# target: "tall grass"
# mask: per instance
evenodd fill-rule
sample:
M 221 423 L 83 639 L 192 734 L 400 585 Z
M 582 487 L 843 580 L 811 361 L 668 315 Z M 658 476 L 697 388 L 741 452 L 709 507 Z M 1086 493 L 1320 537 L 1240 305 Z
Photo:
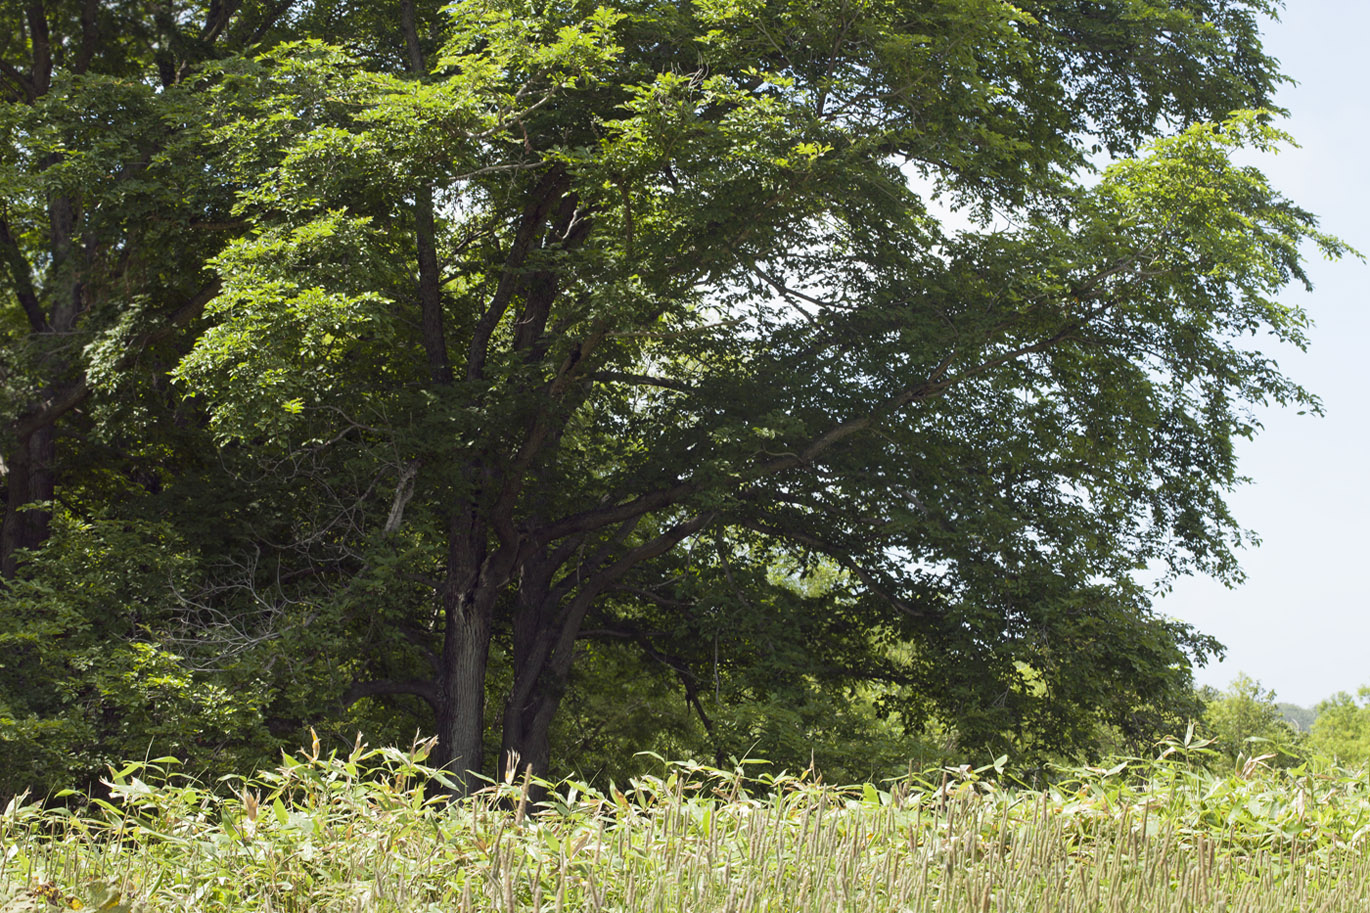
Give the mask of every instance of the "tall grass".
M 1365 774 L 1330 767 L 1275 771 L 1253 761 L 1226 777 L 1194 765 L 1185 745 L 1175 742 L 1158 759 L 1062 772 L 1058 783 L 1039 789 L 1001 787 L 990 769 L 950 768 L 878 786 L 832 787 L 800 774 L 752 774 L 750 764 L 726 771 L 692 763 L 663 764 L 663 772 L 602 793 L 574 781 L 552 785 L 548 803 L 530 808 L 526 782 L 497 783 L 457 803 L 424 796 L 426 745 L 405 752 L 356 746 L 348 756 L 323 755 L 317 747 L 272 772 L 207 788 L 178 778 L 168 758 L 112 771 L 109 799 L 91 799 L 82 813 L 15 800 L 0 816 L 0 913 L 63 907 L 119 911 L 654 911 L 842 913 L 902 911 L 1005 913 L 1096 911 L 1337 911 L 1370 909 L 1370 781 Z

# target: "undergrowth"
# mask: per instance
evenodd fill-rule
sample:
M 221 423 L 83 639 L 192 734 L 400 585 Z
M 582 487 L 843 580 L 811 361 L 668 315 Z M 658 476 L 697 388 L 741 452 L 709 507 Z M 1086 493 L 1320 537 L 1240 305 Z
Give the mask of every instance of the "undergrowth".
M 1121 760 L 1114 767 L 1062 769 L 1049 787 L 1008 786 L 998 768 L 944 768 L 888 783 L 837 788 L 808 773 L 764 773 L 760 762 L 742 762 L 729 771 L 695 763 L 662 763 L 661 773 L 601 792 L 577 782 L 545 783 L 547 802 L 529 804 L 529 780 L 494 783 L 468 799 L 449 800 L 432 792 L 442 773 L 423 766 L 431 743 L 401 750 L 358 745 L 347 755 L 321 753 L 318 744 L 273 771 L 205 786 L 176 775 L 173 758 L 134 763 L 110 774 L 107 797 L 58 796 L 46 803 L 13 800 L 0 818 L 0 913 L 37 910 L 180 911 L 602 911 L 843 913 L 901 911 L 1008 913 L 1094 911 L 1337 911 L 1370 908 L 1370 777 L 1326 764 L 1277 771 L 1256 758 L 1224 777 L 1197 763 L 1203 742 L 1165 742 L 1158 758 Z

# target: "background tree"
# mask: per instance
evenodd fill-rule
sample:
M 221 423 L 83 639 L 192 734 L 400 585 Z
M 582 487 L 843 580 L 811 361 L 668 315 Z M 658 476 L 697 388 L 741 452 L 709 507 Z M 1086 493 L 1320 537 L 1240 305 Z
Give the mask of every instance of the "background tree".
M 1370 760 L 1370 688 L 1361 687 L 1355 697 L 1342 691 L 1317 705 L 1318 715 L 1312 726 L 1308 742 L 1312 750 L 1329 757 L 1333 757 L 1348 765 L 1361 765 Z
M 215 2 L 150 8 L 138 3 L 34 2 L 8 4 L 0 19 L 6 42 L 0 46 L 0 201 L 0 252 L 8 301 L 3 389 L 5 514 L 0 532 L 0 573 L 13 578 L 21 551 L 42 545 L 49 533 L 54 499 L 67 466 L 61 425 L 89 403 L 96 389 L 114 387 L 154 344 L 170 338 L 197 316 L 218 287 L 202 264 L 226 239 L 232 191 L 204 157 L 200 69 L 209 60 L 238 51 L 270 35 L 286 10 L 284 5 Z
M 287 5 L 255 2 L 158 4 L 33 0 L 0 8 L 0 352 L 0 603 L 0 633 L 6 656 L 0 682 L 0 742 L 4 747 L 4 791 L 53 788 L 98 774 L 111 759 L 145 754 L 154 741 L 167 752 L 229 767 L 261 748 L 255 704 L 244 692 L 204 677 L 169 638 L 179 626 L 180 592 L 198 587 L 201 558 L 212 564 L 233 541 L 234 522 L 252 519 L 231 507 L 232 473 L 215 455 L 201 415 L 171 390 L 167 375 L 189 345 L 186 333 L 218 286 L 203 264 L 241 226 L 229 213 L 235 197 L 205 140 L 203 71 L 214 61 L 279 35 Z
M 1317 717 L 1317 710 L 1285 702 L 1277 702 L 1277 707 L 1285 720 L 1295 727 L 1298 731 L 1306 733 L 1310 731 L 1313 723 Z
M 1249 759 L 1271 755 L 1270 764 L 1289 766 L 1304 759 L 1308 747 L 1298 731 L 1285 720 L 1274 701 L 1274 692 L 1262 688 L 1259 682 L 1241 673 L 1224 692 L 1204 695 L 1206 704 L 1202 721 L 1206 730 L 1205 735 L 1216 740 L 1215 748 L 1229 764 L 1240 766 Z
M 246 226 L 232 211 L 236 190 L 206 113 L 219 68 L 298 33 L 347 38 L 352 25 L 335 5 L 276 3 L 101 3 L 34 0 L 0 9 L 0 302 L 0 492 L 5 504 L 0 540 L 4 595 L 0 631 L 8 652 L 0 682 L 0 740 L 6 748 L 3 790 L 52 789 L 98 775 L 109 761 L 146 753 L 150 744 L 197 763 L 201 774 L 271 762 L 278 739 L 297 740 L 305 722 L 291 710 L 301 704 L 317 710 L 316 646 L 282 639 L 285 602 L 258 558 L 260 541 L 276 539 L 291 514 L 272 505 L 268 485 L 251 489 L 267 501 L 241 497 L 260 461 L 216 448 L 203 413 L 171 387 L 167 375 L 188 348 L 203 307 L 219 288 L 204 262 Z M 373 48 L 376 60 L 403 61 L 403 36 L 395 46 Z M 438 4 L 420 3 L 415 21 L 428 28 Z

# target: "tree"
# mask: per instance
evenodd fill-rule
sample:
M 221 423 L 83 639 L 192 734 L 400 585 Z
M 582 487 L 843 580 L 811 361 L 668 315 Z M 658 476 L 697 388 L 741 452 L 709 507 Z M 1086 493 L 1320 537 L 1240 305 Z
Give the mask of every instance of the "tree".
M 1340 692 L 1317 705 L 1317 716 L 1312 725 L 1309 740 L 1310 747 L 1315 751 L 1349 764 L 1360 765 L 1370 760 L 1370 688 L 1361 687 L 1355 697 L 1345 692 Z
M 1262 688 L 1260 683 L 1243 673 L 1238 675 L 1224 692 L 1207 696 L 1203 722 L 1217 743 L 1217 749 L 1229 760 L 1239 765 L 1251 758 L 1274 755 L 1274 763 L 1288 765 L 1301 759 L 1302 749 L 1298 731 L 1285 719 L 1274 701 L 1274 692 Z
M 258 228 L 215 260 L 225 288 L 210 310 L 215 320 L 177 375 L 208 402 L 226 439 L 267 440 L 287 451 L 335 440 L 329 459 L 371 462 L 368 535 L 406 536 L 426 551 L 440 611 L 414 606 L 400 625 L 440 639 L 429 676 L 359 685 L 359 694 L 409 690 L 432 705 L 444 762 L 460 773 L 480 766 L 488 650 L 497 630 L 509 636 L 513 676 L 502 719 L 503 745 L 539 767 L 585 617 L 613 591 L 663 595 L 638 584 L 682 544 L 713 530 L 741 530 L 797 555 L 826 554 L 845 568 L 866 620 L 914 643 L 923 684 L 957 682 L 958 721 L 972 733 L 1106 699 L 1098 670 L 1131 666 L 1155 692 L 1175 685 L 1159 671 L 1215 646 L 1181 626 L 1152 620 L 1129 572 L 1151 560 L 1235 576 L 1231 549 L 1242 537 L 1220 497 L 1237 480 L 1230 441 L 1253 430 L 1243 401 L 1309 399 L 1239 337 L 1260 327 L 1300 344 L 1304 317 L 1269 296 L 1299 271 L 1300 238 L 1340 250 L 1253 171 L 1228 164 L 1231 148 L 1279 140 L 1260 115 L 1195 123 L 1266 103 L 1277 75 L 1256 41 L 1252 6 L 1148 5 L 1156 19 L 960 2 L 921 5 L 544 11 L 495 2 L 462 4 L 437 61 L 396 78 L 319 45 L 289 49 L 244 75 L 246 115 L 231 123 L 247 187 L 239 208 Z M 1012 213 L 1014 230 L 943 233 L 905 177 L 912 170 L 973 211 Z M 1120 155 L 1153 136 L 1160 118 L 1194 124 L 1084 186 L 1086 131 Z M 1025 656 L 1043 683 L 1039 699 L 1017 686 Z M 1109 642 L 1120 622 L 1148 632 L 1141 645 Z
M 362 30 L 350 6 L 312 3 L 287 20 L 300 40 L 204 62 L 195 124 L 215 157 L 201 178 L 232 192 L 233 239 L 206 251 L 213 293 L 175 378 L 241 470 L 235 502 L 269 514 L 269 530 L 240 547 L 249 571 L 208 585 L 193 602 L 252 641 L 254 621 L 233 609 L 275 593 L 269 643 L 316 692 L 432 713 L 441 762 L 464 788 L 484 764 L 490 682 L 503 681 L 499 755 L 548 769 L 550 732 L 584 636 L 621 637 L 675 669 L 684 689 L 697 688 L 708 631 L 734 634 L 738 674 L 765 668 L 782 628 L 827 675 L 884 679 L 903 718 L 946 720 L 966 746 L 995 744 L 1030 731 L 1063 748 L 1092 739 L 1098 722 L 1138 727 L 1137 706 L 1169 707 L 1189 693 L 1188 663 L 1217 649 L 1211 638 L 1154 615 L 1132 572 L 1151 563 L 1235 579 L 1240 530 L 1222 499 L 1238 479 L 1231 442 L 1254 431 L 1250 402 L 1316 403 L 1243 338 L 1260 330 L 1301 346 L 1305 317 L 1272 297 L 1301 273 L 1299 242 L 1343 250 L 1230 152 L 1280 142 L 1266 109 L 1280 77 L 1255 31 L 1265 1 L 1178 0 L 1008 6 L 995 0 L 589 6 L 478 0 L 454 6 L 445 20 L 410 2 Z M 841 573 L 820 591 L 771 577 L 764 567 L 788 562 L 801 582 L 822 566 Z M 961 209 L 973 227 L 952 232 L 930 212 L 928 192 Z M 206 653 L 223 629 L 201 624 Z
M 85 406 L 102 384 L 108 390 L 154 346 L 180 332 L 218 291 L 202 264 L 225 241 L 232 190 L 203 162 L 198 99 L 205 85 L 194 78 L 203 62 L 248 46 L 268 35 L 285 10 L 260 2 L 183 4 L 178 11 L 129 2 L 34 1 L 7 5 L 0 18 L 6 42 L 0 49 L 0 254 L 6 299 L 2 445 L 6 509 L 0 529 L 0 574 L 14 577 L 22 551 L 40 546 L 48 537 L 54 500 L 64 463 L 59 425 Z

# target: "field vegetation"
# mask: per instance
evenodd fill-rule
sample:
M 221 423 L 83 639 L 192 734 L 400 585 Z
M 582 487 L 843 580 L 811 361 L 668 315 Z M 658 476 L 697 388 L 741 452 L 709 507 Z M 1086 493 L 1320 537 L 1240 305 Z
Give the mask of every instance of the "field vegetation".
M 510 777 L 461 800 L 435 796 L 431 784 L 442 774 L 424 765 L 432 744 L 324 754 L 317 744 L 268 773 L 203 785 L 177 775 L 171 759 L 133 763 L 110 773 L 103 796 L 57 795 L 43 803 L 14 799 L 0 818 L 0 910 L 230 911 L 984 911 L 1340 911 L 1363 909 L 1370 898 L 1370 779 L 1365 771 L 1312 762 L 1280 769 L 1259 755 L 1224 773 L 1213 771 L 1214 749 L 1192 733 L 1166 742 L 1153 758 L 1041 772 L 1038 784 L 1015 782 L 997 764 L 913 772 L 892 782 L 845 787 L 827 785 L 811 771 L 770 773 L 765 762 L 743 760 L 725 768 L 660 761 L 657 773 L 601 790 L 579 781 L 539 784 Z M 537 785 L 548 791 L 545 803 L 528 802 Z

